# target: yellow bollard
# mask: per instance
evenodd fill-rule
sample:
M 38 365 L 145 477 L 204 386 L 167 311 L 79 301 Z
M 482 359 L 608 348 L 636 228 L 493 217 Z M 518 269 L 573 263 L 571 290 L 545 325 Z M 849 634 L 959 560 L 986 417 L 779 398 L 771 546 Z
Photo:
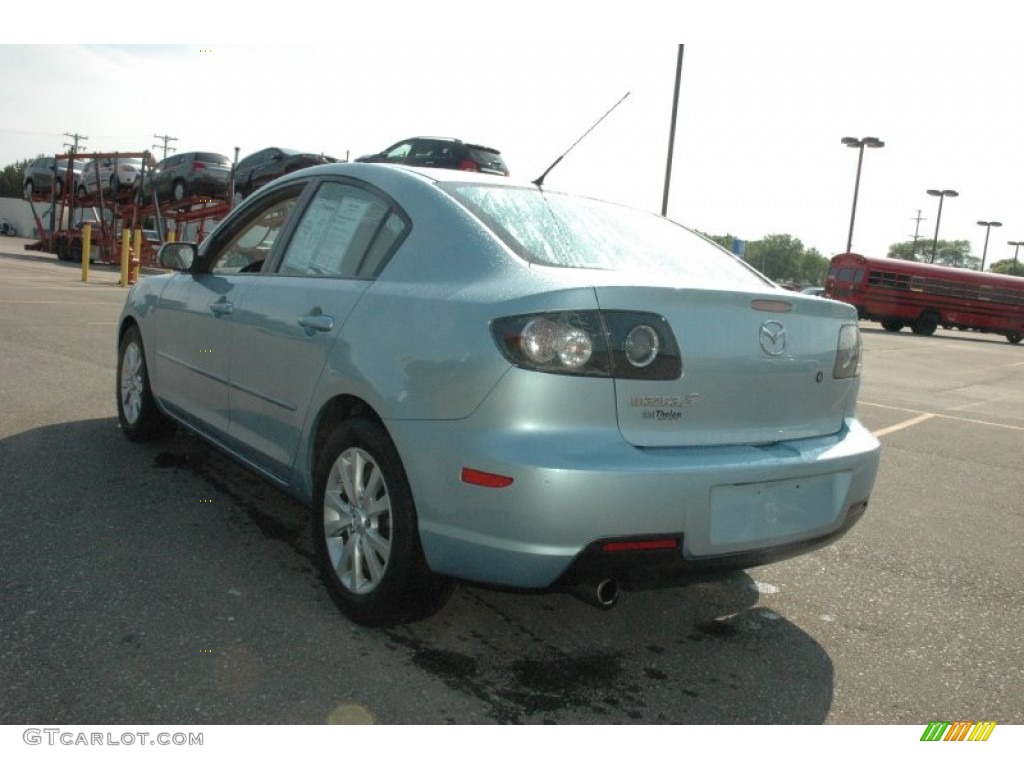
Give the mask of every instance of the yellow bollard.
M 131 261 L 132 275 L 131 280 L 133 284 L 138 282 L 139 277 L 142 239 L 142 229 L 136 229 L 133 234 L 133 248 Z
M 175 242 L 176 240 L 176 235 L 175 231 L 172 230 L 167 233 L 167 242 Z
M 120 287 L 127 287 L 129 284 L 129 266 L 128 262 L 129 244 L 131 233 L 131 229 L 125 228 L 122 232 L 120 271 Z
M 91 224 L 87 223 L 82 227 L 82 256 L 81 260 L 82 268 L 82 282 L 88 282 L 89 276 L 89 269 L 91 249 Z

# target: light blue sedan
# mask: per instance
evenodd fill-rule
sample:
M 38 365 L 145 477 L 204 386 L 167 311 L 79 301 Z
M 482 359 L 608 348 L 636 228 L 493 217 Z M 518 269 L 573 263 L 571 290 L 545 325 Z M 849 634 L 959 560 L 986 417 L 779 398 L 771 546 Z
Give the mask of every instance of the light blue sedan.
M 117 405 L 122 430 L 133 441 L 160 437 L 181 424 L 314 508 L 313 533 L 324 581 L 338 606 L 356 623 L 377 624 L 413 619 L 439 608 L 454 578 L 514 587 L 583 589 L 600 606 L 615 603 L 618 587 L 675 583 L 698 570 L 743 568 L 788 557 L 835 541 L 863 515 L 876 477 L 880 445 L 855 417 L 862 353 L 855 312 L 849 305 L 786 292 L 705 238 L 656 215 L 478 174 L 352 163 L 312 167 L 272 182 L 231 213 L 199 247 L 186 243 L 164 244 L 158 259 L 173 272 L 144 279 L 131 290 L 118 327 Z

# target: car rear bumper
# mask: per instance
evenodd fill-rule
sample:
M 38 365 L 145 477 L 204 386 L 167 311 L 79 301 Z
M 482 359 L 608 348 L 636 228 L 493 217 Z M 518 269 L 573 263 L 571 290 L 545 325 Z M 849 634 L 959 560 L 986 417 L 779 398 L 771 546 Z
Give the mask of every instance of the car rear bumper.
M 402 454 L 417 505 L 422 544 L 430 566 L 438 572 L 470 580 L 524 588 L 538 588 L 590 578 L 602 572 L 624 580 L 644 571 L 670 573 L 748 567 L 785 558 L 829 544 L 851 527 L 864 512 L 878 471 L 879 443 L 856 419 L 847 419 L 838 434 L 759 446 L 639 449 L 623 441 L 617 429 L 551 433 L 532 430 L 471 432 L 472 419 L 447 422 L 399 422 L 388 425 Z M 460 472 L 466 467 L 512 479 L 506 487 L 492 488 L 463 482 Z M 666 541 L 676 541 L 670 549 L 634 550 L 603 546 L 609 542 Z

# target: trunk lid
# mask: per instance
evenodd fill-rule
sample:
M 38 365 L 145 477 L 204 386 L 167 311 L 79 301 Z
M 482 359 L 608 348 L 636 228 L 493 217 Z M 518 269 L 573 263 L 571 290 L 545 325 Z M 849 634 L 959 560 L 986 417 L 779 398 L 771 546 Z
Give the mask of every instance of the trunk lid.
M 853 411 L 860 377 L 835 380 L 833 372 L 841 326 L 857 322 L 849 305 L 782 291 L 746 292 L 705 289 L 627 286 L 594 286 L 601 308 L 655 312 L 666 318 L 679 344 L 683 366 L 682 378 L 670 382 L 616 378 L 616 402 L 619 427 L 624 438 L 635 446 L 650 447 L 762 444 L 833 434 L 841 429 L 844 417 Z

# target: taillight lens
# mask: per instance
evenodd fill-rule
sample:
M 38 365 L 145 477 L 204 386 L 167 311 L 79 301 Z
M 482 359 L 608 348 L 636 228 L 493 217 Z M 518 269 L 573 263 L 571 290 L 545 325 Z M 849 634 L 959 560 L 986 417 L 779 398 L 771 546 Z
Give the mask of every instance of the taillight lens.
M 861 339 L 858 326 L 854 324 L 846 324 L 840 330 L 837 347 L 837 352 L 832 376 L 836 379 L 853 378 L 861 373 Z
M 460 163 L 459 168 L 461 170 L 479 172 L 480 168 L 479 164 L 471 160 L 467 159 L 463 159 Z
M 666 320 L 660 316 L 645 312 L 588 310 L 529 314 L 495 319 L 491 325 L 492 333 L 499 348 L 508 360 L 518 367 L 548 373 L 570 375 L 635 379 L 668 380 L 678 379 L 682 372 L 682 360 L 676 340 Z

